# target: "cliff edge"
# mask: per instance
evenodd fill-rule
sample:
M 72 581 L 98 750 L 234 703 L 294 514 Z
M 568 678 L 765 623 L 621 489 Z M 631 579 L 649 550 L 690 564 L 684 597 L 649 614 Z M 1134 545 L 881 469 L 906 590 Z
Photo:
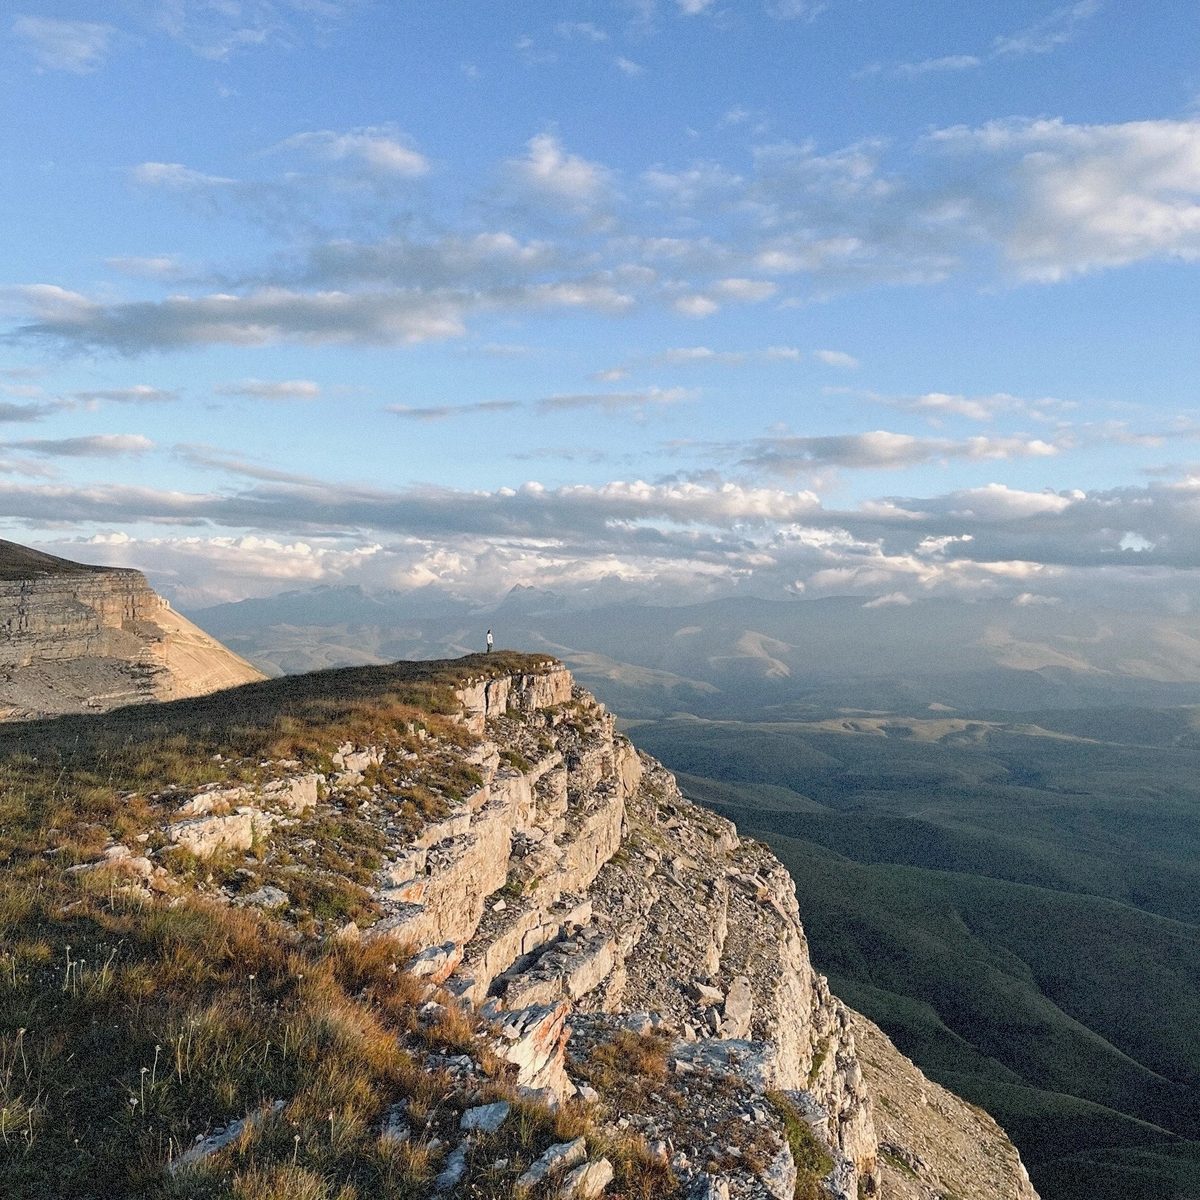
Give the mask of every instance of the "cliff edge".
M 236 984 L 267 1023 L 286 1017 L 320 967 L 333 946 L 352 984 L 316 1028 L 361 1031 L 380 1021 L 410 1066 L 357 1093 L 335 1155 L 334 1108 L 294 1074 L 282 1076 L 239 1121 L 189 1116 L 196 1143 L 167 1169 L 214 1182 L 249 1163 L 297 1164 L 292 1138 L 323 1171 L 403 1171 L 413 1196 L 648 1197 L 742 1200 L 1037 1200 L 1015 1147 L 990 1117 L 925 1078 L 872 1023 L 840 1002 L 811 963 L 791 877 L 765 845 L 741 838 L 732 823 L 684 799 L 670 773 L 615 731 L 613 717 L 555 661 L 500 653 L 447 663 L 406 663 L 275 680 L 222 697 L 222 718 L 244 748 L 217 740 L 213 701 L 163 707 L 159 737 L 174 747 L 184 719 L 209 732 L 193 772 L 125 797 L 106 844 L 86 825 L 91 849 L 67 869 L 95 903 L 264 914 L 263 930 L 281 930 L 294 964 L 273 984 L 265 965 Z M 365 1081 L 383 1060 L 381 1050 L 359 1067 Z M 361 1032 L 344 1032 L 346 1063 Z M 129 723 L 112 717 L 111 740 Z
M 66 713 L 108 710 L 131 704 L 192 697 L 262 679 L 260 672 L 170 608 L 169 603 L 150 588 L 142 572 L 76 563 L 0 540 L 0 720 L 17 720 Z

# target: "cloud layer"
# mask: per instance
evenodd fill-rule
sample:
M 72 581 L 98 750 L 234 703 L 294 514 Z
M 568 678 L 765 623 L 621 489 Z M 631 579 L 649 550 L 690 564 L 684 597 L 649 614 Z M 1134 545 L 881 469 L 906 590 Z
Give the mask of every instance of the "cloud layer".
M 936 130 L 905 151 L 866 141 L 822 155 L 811 146 L 778 143 L 757 147 L 749 175 L 704 162 L 676 171 L 657 166 L 634 180 L 572 152 L 549 132 L 531 138 L 524 153 L 499 165 L 500 190 L 479 196 L 493 228 L 301 239 L 282 255 L 216 291 L 196 287 L 155 300 L 102 300 L 50 283 L 10 284 L 0 296 L 17 318 L 9 339 L 131 354 L 201 345 L 346 344 L 393 346 L 463 337 L 474 317 L 559 310 L 620 316 L 651 305 L 700 321 L 729 306 L 780 304 L 855 286 L 927 284 L 965 271 L 1042 284 L 1155 259 L 1192 261 L 1200 256 L 1200 121 L 1158 120 L 1087 126 L 1056 120 L 1011 120 Z M 325 163 L 330 171 L 360 172 L 412 181 L 429 172 L 429 161 L 388 128 L 296 133 L 279 147 Z M 151 162 L 133 171 L 140 184 L 174 192 L 238 197 L 251 208 L 265 187 L 275 208 L 341 195 L 328 175 L 243 183 L 176 163 Z M 143 277 L 181 279 L 175 259 L 147 256 Z M 854 365 L 841 351 L 821 350 L 817 355 L 830 365 Z
M 166 583 L 194 601 L 270 592 L 279 578 L 354 582 L 405 589 L 429 585 L 481 601 L 494 600 L 515 584 L 570 588 L 595 588 L 675 600 L 741 593 L 768 596 L 858 594 L 867 599 L 922 596 L 1071 598 L 1087 578 L 1097 587 L 1132 589 L 1178 606 L 1200 605 L 1200 475 L 1105 491 L 1032 492 L 995 484 L 921 498 L 883 497 L 852 510 L 829 510 L 813 492 L 737 484 L 614 482 L 605 484 L 467 491 L 429 486 L 390 491 L 324 483 L 225 461 L 251 480 L 242 490 L 186 493 L 110 484 L 81 487 L 56 483 L 0 482 L 0 504 L 31 530 L 69 522 L 100 529 L 98 545 L 122 545 L 124 558 L 169 573 Z M 50 454 L 139 452 L 136 438 L 84 445 L 24 443 L 23 450 Z M 141 541 L 109 531 L 148 523 L 195 530 Z M 280 559 L 270 570 L 258 565 L 263 555 Z M 220 465 L 219 454 L 208 452 L 209 465 Z

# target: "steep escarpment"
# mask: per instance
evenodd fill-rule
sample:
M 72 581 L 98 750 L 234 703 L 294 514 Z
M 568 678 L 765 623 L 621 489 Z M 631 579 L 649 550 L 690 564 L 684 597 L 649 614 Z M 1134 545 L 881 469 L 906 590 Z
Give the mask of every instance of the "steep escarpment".
M 0 719 L 19 719 L 66 712 L 103 711 L 129 704 L 194 696 L 263 678 L 262 674 L 175 612 L 151 589 L 139 571 L 93 567 L 46 555 L 9 542 L 0 542 Z
M 157 728 L 137 727 L 142 743 L 126 751 L 133 727 L 118 714 L 77 723 L 75 758 L 121 773 L 119 788 L 104 802 L 90 773 L 78 793 L 85 815 L 67 813 L 61 772 L 45 785 L 53 810 L 0 850 L 39 886 L 26 908 L 0 905 L 0 951 L 11 956 L 14 991 L 6 1009 L 43 1040 L 25 1091 L 11 1071 L 0 1104 L 79 1169 L 71 1180 L 106 1180 L 107 1195 L 665 1196 L 1036 1200 L 1015 1150 L 993 1121 L 927 1080 L 875 1027 L 840 1002 L 812 966 L 790 876 L 764 845 L 740 838 L 732 823 L 684 799 L 670 774 L 614 730 L 613 718 L 553 660 L 495 654 L 454 663 L 400 664 L 275 681 L 162 710 Z M 0 758 L 49 781 L 48 729 L 13 726 Z M 37 981 L 75 1008 L 69 1031 L 32 1018 Z M 59 1112 L 93 1073 L 126 1089 L 81 1113 Z M 153 1191 L 124 1185 L 129 1166 L 108 1147 L 136 1144 Z M 102 1066 L 91 1066 L 97 1030 L 124 1031 Z M 44 1073 L 58 1057 L 74 1082 L 61 1097 Z M 104 1122 L 108 1140 L 80 1164 L 91 1121 Z M 13 1064 L 30 1045 L 10 1038 L 0 1051 Z M 101 980 L 77 964 L 105 962 Z M 33 967 L 35 937 L 49 966 Z

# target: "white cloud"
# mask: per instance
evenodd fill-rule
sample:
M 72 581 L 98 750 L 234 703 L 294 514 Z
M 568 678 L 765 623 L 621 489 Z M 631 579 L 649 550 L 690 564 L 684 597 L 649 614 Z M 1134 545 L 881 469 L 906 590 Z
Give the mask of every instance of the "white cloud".
M 557 394 L 539 401 L 537 406 L 541 412 L 551 412 L 595 408 L 605 412 L 613 412 L 632 409 L 637 410 L 670 405 L 699 398 L 698 393 L 681 387 L 664 389 L 652 387 L 638 391 L 599 393 Z
M 720 305 L 707 296 L 693 294 L 681 296 L 673 301 L 672 306 L 680 315 L 694 319 L 701 319 L 710 316 L 719 311 Z
M 972 55 L 960 54 L 927 59 L 914 63 L 899 63 L 894 70 L 895 75 L 912 77 L 931 73 L 952 72 L 976 68 L 981 65 L 981 59 Z
M 1075 34 L 1080 23 L 1095 15 L 1101 8 L 1100 0 L 1079 0 L 1079 2 L 1055 9 L 1043 19 L 1012 35 L 996 37 L 993 47 L 995 54 L 1003 56 L 1022 56 L 1030 54 L 1044 54 L 1069 41 Z
M 971 437 L 963 439 L 926 438 L 880 430 L 868 433 L 821 436 L 781 436 L 759 439 L 751 443 L 742 461 L 743 465 L 777 474 L 790 474 L 828 466 L 856 469 L 891 469 L 904 468 L 943 458 L 961 458 L 979 460 L 1053 456 L 1058 453 L 1058 447 L 1040 440 L 1023 437 Z
M 333 22 L 352 4 L 354 0 L 143 0 L 138 6 L 150 26 L 186 46 L 200 57 L 217 61 L 226 60 L 237 50 L 274 44 L 293 46 L 305 35 Z
M 710 294 L 725 300 L 741 303 L 760 303 L 776 295 L 779 289 L 776 283 L 769 281 L 740 278 L 728 278 L 716 281 L 710 289 Z
M 524 241 L 507 232 L 486 232 L 469 235 L 447 234 L 424 242 L 393 235 L 370 243 L 340 239 L 323 242 L 309 250 L 302 278 L 308 284 L 320 286 L 380 283 L 412 286 L 439 287 L 452 285 L 495 286 L 516 284 L 561 265 L 563 256 L 558 247 L 544 240 Z
M 892 592 L 878 597 L 861 605 L 865 609 L 871 609 L 890 606 L 911 606 L 913 602 L 904 592 Z
M 1133 531 L 1128 531 L 1123 534 L 1118 543 L 1118 549 L 1138 553 L 1155 549 L 1156 543 Z
M 1114 125 L 1078 126 L 1055 120 L 993 122 L 979 129 L 957 127 L 932 134 L 929 144 L 967 169 L 954 187 L 975 225 L 977 234 L 999 245 L 1021 278 L 1048 281 L 1152 258 L 1200 258 L 1200 121 L 1150 120 Z
M 114 566 L 132 566 L 149 571 L 159 587 L 170 592 L 175 603 L 210 604 L 274 594 L 281 588 L 338 582 L 350 574 L 362 574 L 384 548 L 377 543 L 354 545 L 328 539 L 287 540 L 251 535 L 243 536 L 135 538 L 123 532 L 97 534 L 80 542 L 51 543 L 45 548 L 50 552 Z
M 369 291 L 302 291 L 279 287 L 262 288 L 247 294 L 218 293 L 200 296 L 175 295 L 164 300 L 105 304 L 56 286 L 40 284 L 0 288 L 0 301 L 12 309 L 24 309 L 28 320 L 7 336 L 12 340 L 49 341 L 77 348 L 107 348 L 130 354 L 208 344 L 258 346 L 290 342 L 311 345 L 346 344 L 396 346 L 465 336 L 467 315 L 484 311 L 517 312 L 545 309 L 586 309 L 619 316 L 635 306 L 635 298 L 604 280 L 584 279 L 473 291 L 409 287 Z
M 847 369 L 857 368 L 859 364 L 858 360 L 851 355 L 841 351 L 824 349 L 815 351 L 815 356 L 827 365 Z
M 24 439 L 20 441 L 3 443 L 5 447 L 50 457 L 93 457 L 106 458 L 127 455 L 138 455 L 154 448 L 154 443 L 143 435 L 101 434 L 58 439 Z
M 681 15 L 688 16 L 693 16 L 704 12 L 712 6 L 715 0 L 675 0 Z
M 465 331 L 462 318 L 466 302 L 462 297 L 426 294 L 416 290 L 363 293 L 328 292 L 303 293 L 280 288 L 263 289 L 249 295 L 216 294 L 199 297 L 174 296 L 160 302 L 137 302 L 106 305 L 50 285 L 34 285 L 16 290 L 27 299 L 37 318 L 18 332 L 26 338 L 55 340 L 78 346 L 110 347 L 126 353 L 203 344 L 262 345 L 291 341 L 315 345 L 332 344 L 398 345 L 461 336 Z
M 573 208 L 585 208 L 599 203 L 609 195 L 611 175 L 607 168 L 564 150 L 560 142 L 552 133 L 535 135 L 527 144 L 527 156 L 509 160 L 506 165 L 510 176 L 527 192 L 538 198 Z
M 379 173 L 410 177 L 425 175 L 431 167 L 426 157 L 402 143 L 389 127 L 366 127 L 342 133 L 327 130 L 297 133 L 285 139 L 277 148 L 301 150 L 335 162 L 355 158 Z
M 101 66 L 111 43 L 118 31 L 110 25 L 36 16 L 22 15 L 16 17 L 11 27 L 12 34 L 23 42 L 42 68 L 80 74 L 89 73 Z
M 180 396 L 179 391 L 157 388 L 144 384 L 122 388 L 76 391 L 71 393 L 72 398 L 87 404 L 102 402 L 131 403 L 154 403 L 178 400 Z
M 730 304 L 799 303 L 806 282 L 817 297 L 866 283 L 923 284 L 972 268 L 988 271 L 993 250 L 1017 279 L 1049 281 L 1154 258 L 1200 259 L 1200 121 L 1151 121 L 1079 127 L 1046 119 L 940 130 L 921 140 L 903 171 L 884 169 L 884 145 L 865 141 L 826 154 L 788 143 L 755 148 L 753 173 L 743 177 L 708 162 L 675 173 L 658 166 L 641 175 L 636 197 L 619 195 L 609 168 L 567 152 L 552 133 L 531 138 L 527 155 L 504 166 L 522 201 L 493 208 L 511 222 L 546 220 L 528 205 L 535 198 L 587 221 L 555 223 L 552 236 L 529 237 L 505 228 L 384 236 L 373 242 L 330 237 L 222 284 L 224 290 L 127 303 L 97 300 L 48 284 L 3 289 L 3 298 L 33 317 L 10 335 L 128 353 L 204 344 L 260 345 L 291 341 L 313 344 L 401 345 L 462 336 L 476 315 L 562 309 L 622 315 L 643 303 L 660 304 L 687 318 L 704 319 Z M 265 185 L 238 182 L 176 163 L 150 162 L 132 170 L 136 182 L 183 194 L 219 190 L 233 202 L 250 204 Z M 371 154 L 400 171 L 407 150 L 390 135 L 361 131 L 299 135 L 303 146 L 354 166 Z M 142 278 L 177 278 L 183 273 L 171 256 L 113 261 Z M 313 210 L 294 209 L 296 227 L 312 228 L 311 213 L 349 201 L 324 179 Z M 302 205 L 285 180 L 276 197 Z M 436 228 L 416 212 L 412 229 Z
M 916 553 L 924 555 L 944 555 L 949 548 L 956 544 L 969 542 L 973 540 L 973 535 L 969 534 L 961 535 L 926 536 L 916 547 Z
M 1077 498 L 1052 492 L 1031 492 L 1010 488 L 1004 484 L 992 483 L 982 488 L 968 489 L 955 493 L 952 498 L 954 515 L 999 519 L 1020 518 L 1045 514 L 1061 514 L 1084 498 L 1081 492 Z
M 187 586 L 252 594 L 271 589 L 250 565 L 244 575 L 210 557 L 241 553 L 240 538 L 252 533 L 243 561 L 254 564 L 260 550 L 278 563 L 278 579 L 354 579 L 403 589 L 431 583 L 479 598 L 499 595 L 514 583 L 591 588 L 606 578 L 632 594 L 687 600 L 745 590 L 754 595 L 794 596 L 800 583 L 808 594 L 856 594 L 868 602 L 901 594 L 911 599 L 932 595 L 1005 598 L 1020 605 L 1047 602 L 1098 586 L 1196 589 L 1192 576 L 1200 569 L 1197 506 L 1200 477 L 1104 492 L 1029 492 L 997 485 L 923 498 L 880 498 L 853 511 L 828 511 L 813 493 L 729 483 L 653 483 L 640 480 L 551 488 L 533 482 L 486 492 L 422 486 L 393 491 L 336 484 L 284 474 L 205 448 L 179 448 L 194 464 L 234 473 L 233 490 L 187 493 L 105 484 L 82 486 L 0 480 L 0 502 L 11 523 L 99 531 L 107 553 L 129 544 L 121 527 L 144 521 L 180 526 L 179 536 L 164 533 L 158 561 Z M 176 540 L 190 542 L 191 551 L 171 549 Z M 358 566 L 339 555 L 365 554 Z
M 690 347 L 669 348 L 656 358 L 671 364 L 716 363 L 736 366 L 745 364 L 748 360 L 748 355 L 743 352 L 715 351 L 704 346 Z
M 645 68 L 637 63 L 623 56 L 619 56 L 613 60 L 618 70 L 627 76 L 632 77 L 638 76 L 644 73 Z
M 520 407 L 516 401 L 485 401 L 467 404 L 415 407 L 403 405 L 385 405 L 385 411 L 406 419 L 429 422 L 444 419 L 448 417 L 478 413 L 490 413 L 511 411 Z
M 701 293 L 687 293 L 677 296 L 672 302 L 672 307 L 681 315 L 694 319 L 702 319 L 714 314 L 726 303 L 760 303 L 776 295 L 779 289 L 777 284 L 769 281 L 740 278 L 717 279 Z
M 648 360 L 651 365 L 719 365 L 733 367 L 740 367 L 755 363 L 792 362 L 800 360 L 803 356 L 798 349 L 786 346 L 771 346 L 762 350 L 744 351 L 718 351 L 706 346 L 690 347 L 673 347 L 653 356 Z
M 134 182 L 147 186 L 162 187 L 181 191 L 231 185 L 236 181 L 226 178 L 206 174 L 178 163 L 144 162 L 130 171 L 130 177 Z
M 270 400 L 309 400 L 320 397 L 322 390 L 318 383 L 308 380 L 267 381 L 249 378 L 236 383 L 227 383 L 214 386 L 213 391 L 218 394 Z
M 608 41 L 608 33 L 591 22 L 573 22 L 561 21 L 556 26 L 556 31 L 561 36 L 567 38 L 579 37 L 588 40 L 599 42 Z

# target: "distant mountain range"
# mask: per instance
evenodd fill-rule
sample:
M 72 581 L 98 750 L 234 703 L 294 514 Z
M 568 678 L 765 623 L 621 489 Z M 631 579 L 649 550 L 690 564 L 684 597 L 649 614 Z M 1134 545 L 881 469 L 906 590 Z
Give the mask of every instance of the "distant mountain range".
M 871 606 L 849 597 L 778 602 L 749 598 L 723 599 L 683 607 L 617 603 L 588 608 L 573 598 L 531 588 L 515 588 L 499 605 L 487 610 L 431 592 L 371 594 L 357 587 L 320 588 L 195 610 L 189 615 L 206 630 L 270 675 L 413 658 L 452 657 L 481 648 L 489 626 L 499 647 L 553 653 L 567 663 L 581 681 L 623 715 L 648 717 L 679 711 L 741 717 L 767 710 L 793 715 L 853 708 L 914 712 L 935 708 L 1028 710 L 1117 704 L 1164 705 L 1200 703 L 1200 622 L 1196 617 L 989 601 L 934 600 Z

